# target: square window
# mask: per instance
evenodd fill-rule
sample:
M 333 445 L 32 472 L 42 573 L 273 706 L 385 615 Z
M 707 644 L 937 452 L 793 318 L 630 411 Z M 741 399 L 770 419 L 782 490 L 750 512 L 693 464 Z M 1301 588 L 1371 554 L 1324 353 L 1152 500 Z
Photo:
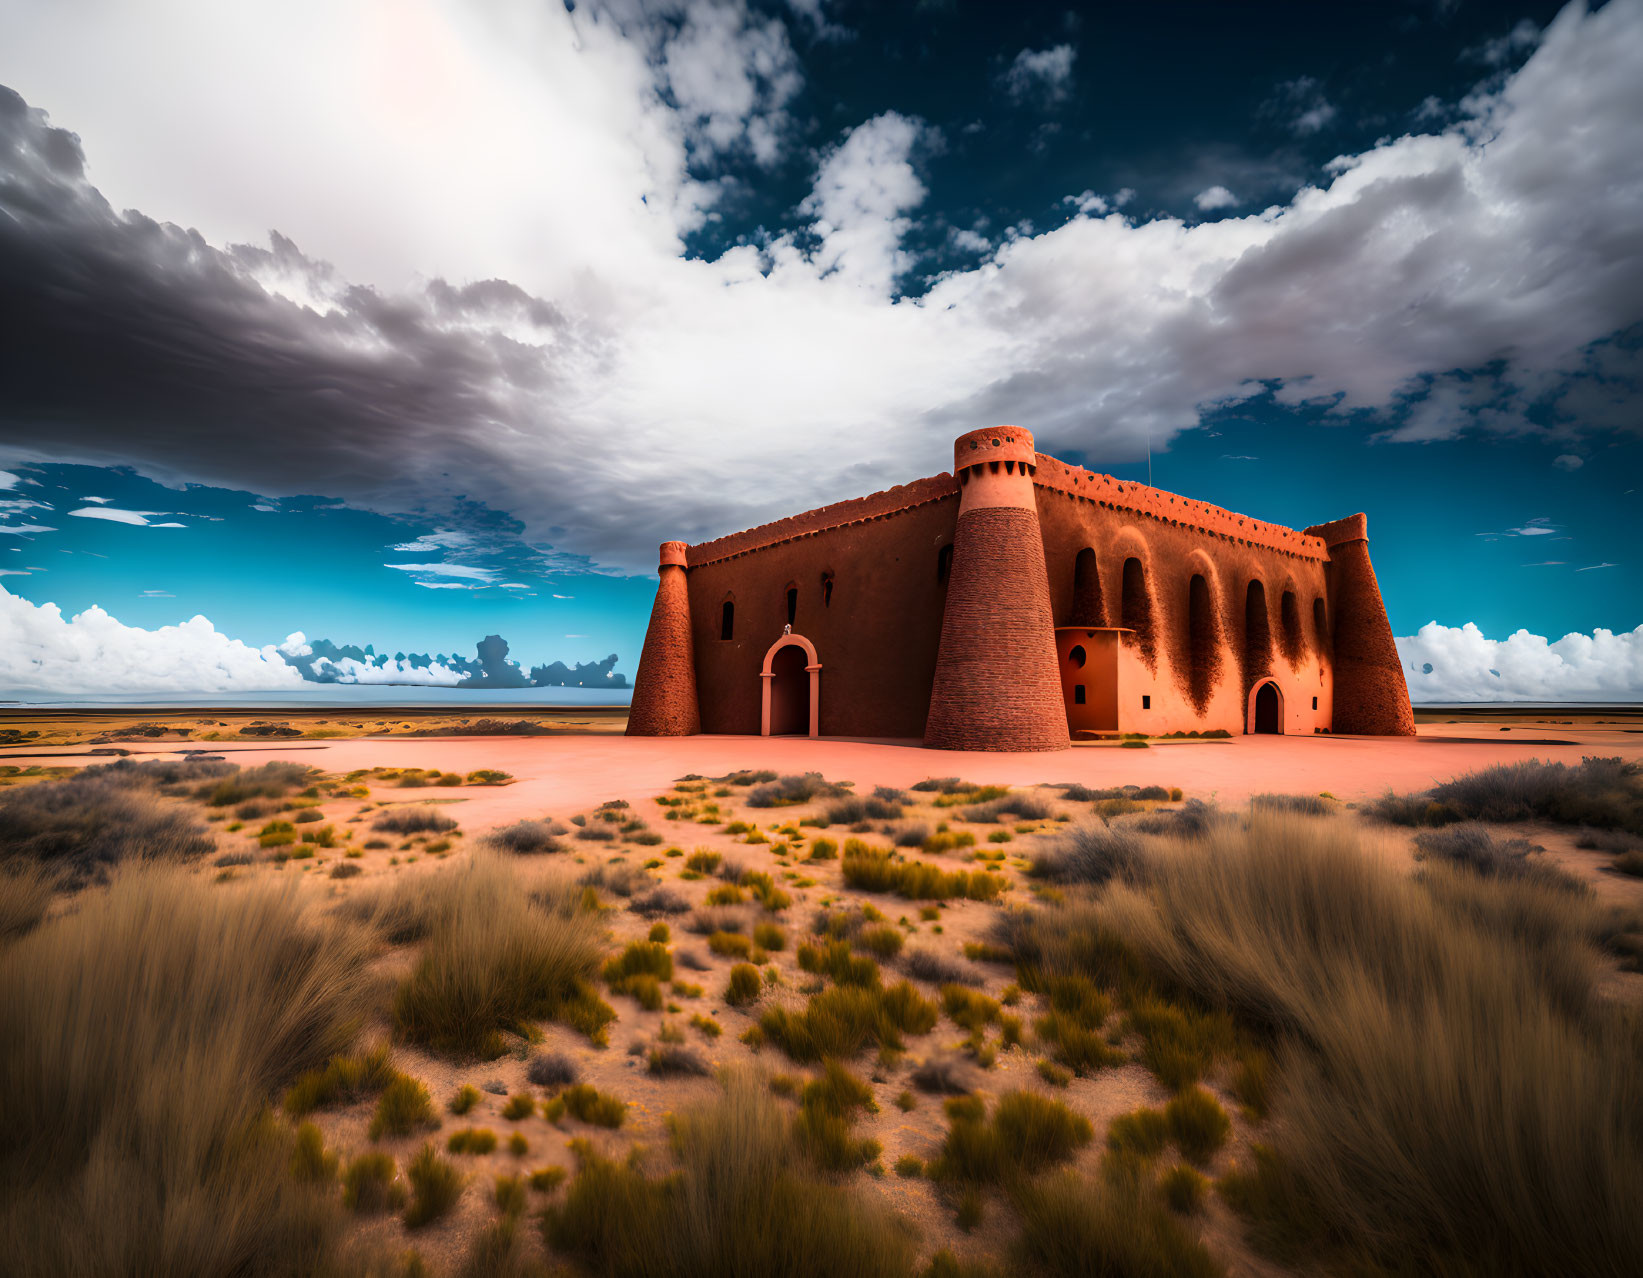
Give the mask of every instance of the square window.
M 1142 709 L 1150 709 L 1151 701 L 1150 695 L 1143 695 L 1142 700 Z
M 1086 685 L 1075 685 L 1074 692 L 1074 703 L 1080 705 L 1086 704 Z

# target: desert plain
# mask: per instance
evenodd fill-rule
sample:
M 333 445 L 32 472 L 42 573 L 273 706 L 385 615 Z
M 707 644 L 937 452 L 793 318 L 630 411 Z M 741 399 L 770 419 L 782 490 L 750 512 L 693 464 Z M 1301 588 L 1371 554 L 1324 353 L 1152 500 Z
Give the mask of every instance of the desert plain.
M 1643 1178 L 1643 718 L 1625 711 L 1424 713 L 1414 739 L 1276 736 L 1088 742 L 1054 754 L 939 753 L 905 742 L 760 737 L 624 738 L 619 711 L 528 713 L 498 711 L 6 713 L 0 730 L 0 1095 L 0 1232 L 14 1273 L 659 1274 L 1166 1274 L 1639 1272 Z

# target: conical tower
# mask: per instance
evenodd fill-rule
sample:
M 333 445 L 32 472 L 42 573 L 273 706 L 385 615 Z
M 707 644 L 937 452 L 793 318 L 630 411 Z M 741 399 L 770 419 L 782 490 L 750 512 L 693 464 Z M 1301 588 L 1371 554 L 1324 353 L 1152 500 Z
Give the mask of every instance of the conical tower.
M 659 557 L 659 584 L 635 680 L 626 735 L 649 736 L 677 736 L 698 734 L 701 730 L 686 570 L 687 543 L 673 541 L 661 543 Z
M 1033 481 L 1038 462 L 1032 434 L 1015 426 L 969 432 L 955 442 L 955 474 L 960 484 L 960 503 L 940 642 L 924 744 L 945 749 L 1024 751 L 1057 750 L 1071 745 L 1058 669 L 1048 582 Z
M 1366 516 L 1362 513 L 1304 530 L 1325 540 L 1330 560 L 1327 569 L 1333 649 L 1333 732 L 1349 734 L 1415 736 L 1415 726 L 1407 685 L 1378 583 L 1369 557 Z

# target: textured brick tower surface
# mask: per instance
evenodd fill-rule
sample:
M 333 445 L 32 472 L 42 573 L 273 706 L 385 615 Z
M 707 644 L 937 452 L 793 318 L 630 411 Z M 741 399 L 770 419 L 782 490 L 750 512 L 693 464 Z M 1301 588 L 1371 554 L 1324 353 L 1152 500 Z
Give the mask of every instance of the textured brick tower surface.
M 1065 749 L 1071 744 L 1054 641 L 1054 625 L 1033 481 L 1038 459 L 1030 433 L 1008 426 L 967 433 L 955 442 L 955 473 L 961 486 L 949 582 L 925 736 L 926 746 L 948 749 L 1030 751 Z
M 1333 617 L 1334 673 L 1334 733 L 1413 736 L 1415 731 L 1412 708 L 1403 671 L 1368 550 L 1366 515 L 1360 514 L 1306 529 L 1306 533 L 1323 539 L 1329 550 L 1329 590 Z
M 673 541 L 661 543 L 659 571 L 660 580 L 634 685 L 626 734 L 641 736 L 691 736 L 701 731 L 686 573 L 686 543 Z

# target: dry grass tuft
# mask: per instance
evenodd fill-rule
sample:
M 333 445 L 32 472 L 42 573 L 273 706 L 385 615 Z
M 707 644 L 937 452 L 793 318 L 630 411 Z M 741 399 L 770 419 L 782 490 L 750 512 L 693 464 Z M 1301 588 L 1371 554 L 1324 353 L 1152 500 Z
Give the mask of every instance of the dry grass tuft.
M 100 769 L 88 769 L 72 777 L 0 793 L 0 861 L 18 858 L 47 865 L 71 887 L 103 877 L 114 867 L 127 860 L 194 859 L 216 851 L 216 844 L 192 809 L 156 796 L 147 785 L 146 774 L 109 774 Z
M 1332 1250 L 1354 1267 L 1487 1273 L 1634 1272 L 1643 1269 L 1643 1216 L 1634 1209 L 1643 1194 L 1643 1081 L 1635 1067 L 1640 1035 L 1636 1020 L 1592 996 L 1597 911 L 1584 896 L 1528 879 L 1488 878 L 1432 862 L 1416 880 L 1391 869 L 1346 822 L 1257 812 L 1244 830 L 1225 828 L 1158 861 L 1148 888 L 1112 887 L 1094 909 L 1098 926 L 1126 939 L 1155 978 L 1281 1037 L 1271 1151 L 1229 1183 L 1234 1200 L 1253 1216 L 1257 1239 L 1273 1251 L 1313 1261 Z
M 454 1055 L 493 1058 L 507 1048 L 505 1034 L 527 1035 L 531 1021 L 559 1018 L 599 1040 L 613 1015 L 586 984 L 598 967 L 601 928 L 596 917 L 581 910 L 569 888 L 552 889 L 525 896 L 506 864 L 490 854 L 476 854 L 472 860 L 412 889 L 422 898 L 413 913 L 429 938 L 412 972 L 397 990 L 392 1008 L 396 1028 L 408 1039 Z M 402 910 L 390 907 L 388 915 L 397 919 Z
M 44 867 L 17 859 L 0 866 L 0 944 L 25 934 L 38 925 L 50 907 L 56 884 L 56 876 Z
M 698 1278 L 735 1274 L 788 1278 L 912 1278 L 913 1243 L 907 1228 L 874 1202 L 833 1181 L 809 1173 L 783 1106 L 749 1078 L 732 1078 L 721 1099 L 681 1114 L 673 1124 L 673 1145 L 681 1168 L 675 1177 L 649 1178 L 638 1167 L 605 1159 L 586 1146 L 579 1147 L 580 1168 L 560 1205 L 546 1209 L 543 1227 L 549 1245 L 595 1272 L 614 1278 L 650 1278 L 664 1274 Z
M 0 1223 L 13 1273 L 311 1273 L 340 1229 L 340 1204 L 319 1185 L 290 1178 L 294 1134 L 268 1114 L 268 1103 L 299 1075 L 347 1048 L 367 1004 L 368 936 L 356 928 L 322 924 L 304 910 L 294 889 L 231 886 L 205 890 L 178 870 L 150 866 L 119 869 L 105 892 L 83 898 L 76 912 L 51 920 L 0 952 Z
M 1034 875 L 1054 882 L 1100 884 L 1115 878 L 1131 883 L 1144 881 L 1148 860 L 1142 839 L 1127 826 L 1116 826 L 1100 820 L 1086 820 L 1071 824 L 1037 846 L 1033 852 L 1032 871 Z

